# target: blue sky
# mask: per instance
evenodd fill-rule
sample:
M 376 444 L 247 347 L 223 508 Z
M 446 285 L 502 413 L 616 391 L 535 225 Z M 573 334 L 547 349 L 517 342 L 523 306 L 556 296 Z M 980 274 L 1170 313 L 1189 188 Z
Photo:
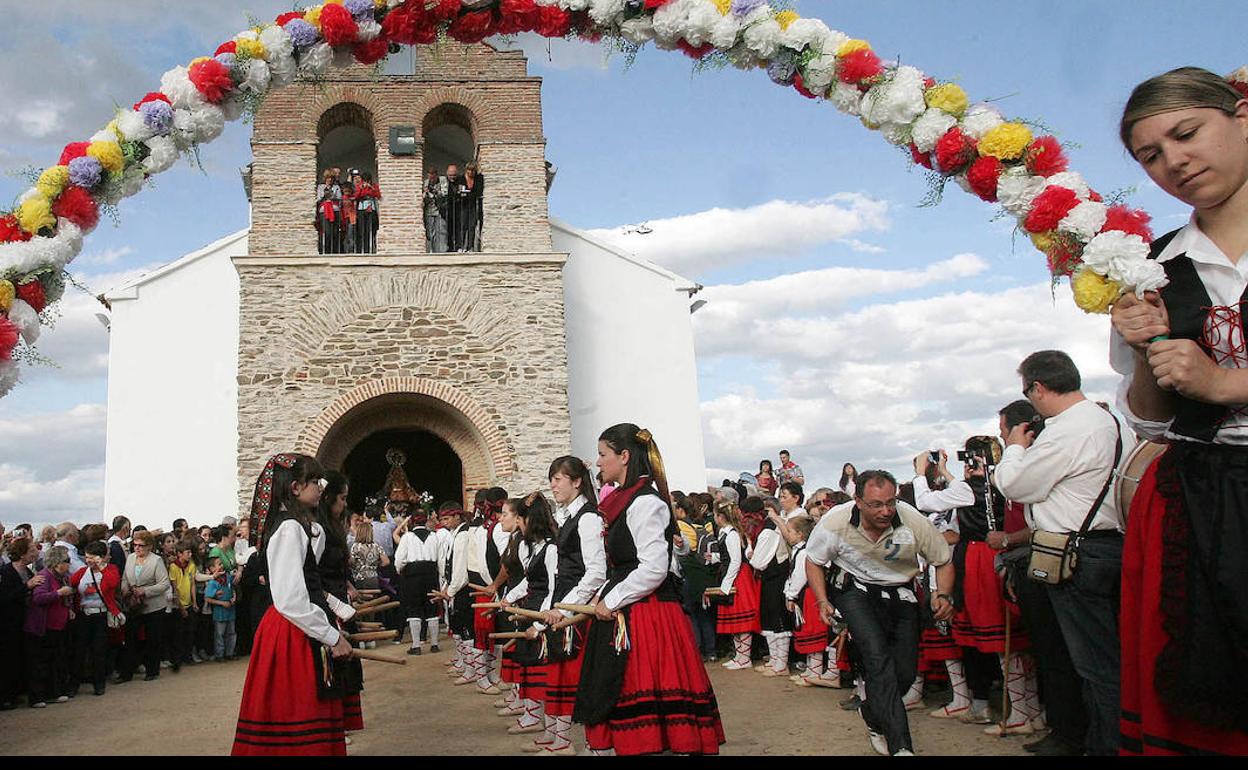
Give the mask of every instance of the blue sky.
M 630 68 L 602 48 L 572 44 L 547 45 L 523 40 L 532 73 L 541 75 L 548 156 L 560 169 L 549 199 L 552 215 L 584 229 L 682 221 L 696 233 L 711 209 L 726 209 L 743 224 L 755 208 L 777 201 L 792 209 L 793 224 L 744 248 L 733 247 L 734 232 L 706 232 L 707 253 L 695 260 L 670 254 L 669 228 L 621 242 L 707 285 L 708 310 L 695 316 L 708 466 L 739 470 L 789 444 L 813 481 L 831 481 L 845 460 L 902 470 L 913 453 L 988 429 L 996 409 L 1017 394 L 1013 366 L 1030 348 L 1070 348 L 1088 375 L 1090 390 L 1108 396 L 1114 384 L 1104 356 L 1105 320 L 1082 318 L 1061 291 L 1050 297 L 1043 258 L 991 207 L 951 186 L 938 206 L 920 207 L 928 183 L 898 150 L 835 109 L 770 83 L 762 72 L 698 70 L 682 55 L 645 48 Z M 1159 234 L 1183 223 L 1188 213 L 1147 182 L 1116 141 L 1118 112 L 1135 82 L 1174 66 L 1195 64 L 1226 73 L 1246 62 L 1232 34 L 1243 19 L 1231 3 L 1057 2 L 1046 5 L 959 1 L 936 4 L 879 0 L 868 3 L 795 2 L 793 7 L 941 79 L 955 79 L 976 100 L 990 99 L 1008 115 L 1040 121 L 1070 146 L 1071 164 L 1104 193 L 1135 187 L 1129 201 L 1152 212 Z M 0 41 L 0 87 L 9 97 L 9 114 L 0 118 L 0 165 L 10 171 L 54 163 L 63 143 L 88 137 L 108 120 L 114 104 L 129 104 L 157 85 L 162 71 L 207 52 L 246 25 L 247 13 L 270 19 L 290 3 L 259 0 L 207 4 L 140 0 L 117 5 L 54 0 L 9 9 L 10 26 L 25 33 Z M 46 448 L 38 452 L 15 441 L 0 450 L 0 512 L 98 510 L 102 475 L 107 342 L 85 296 L 67 302 L 65 318 L 40 344 L 63 368 L 28 369 L 25 383 L 0 403 L 0 429 Z M 120 207 L 118 227 L 104 221 L 73 268 L 94 289 L 101 292 L 121 275 L 169 261 L 247 224 L 247 209 L 236 169 L 249 162 L 249 127 L 238 122 L 200 152 L 204 171 L 184 164 Z M 12 200 L 27 183 L 15 174 L 0 178 L 0 200 Z M 844 214 L 845 226 L 829 234 L 818 229 L 828 210 Z M 775 279 L 812 270 L 796 287 Z

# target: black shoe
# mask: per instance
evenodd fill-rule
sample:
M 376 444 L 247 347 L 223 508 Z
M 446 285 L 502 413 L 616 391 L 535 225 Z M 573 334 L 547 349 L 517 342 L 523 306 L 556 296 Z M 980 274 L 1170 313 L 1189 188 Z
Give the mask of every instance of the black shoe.
M 0 711 L 6 711 L 13 710 L 17 708 L 16 702 L 8 701 L 9 702 L 0 703 Z
M 144 681 L 151 681 L 159 678 L 159 673 L 153 673 L 149 674 L 145 674 Z
M 422 654 L 421 648 L 417 647 L 415 648 L 411 648 L 407 651 L 407 655 L 418 656 Z
M 1040 741 L 1035 742 L 1034 746 L 1029 745 L 1024 747 L 1037 756 L 1052 756 L 1056 757 L 1069 756 L 1082 756 L 1084 752 L 1082 747 L 1056 734 L 1052 733 Z
M 179 673 L 181 668 L 181 662 L 175 662 L 171 664 L 171 671 L 174 673 Z
M 106 690 L 104 686 L 100 686 L 93 689 L 93 695 L 100 696 L 104 695 Z
M 118 674 L 113 680 L 113 684 L 123 684 L 132 681 L 134 675 L 122 675 Z
M 859 710 L 862 704 L 862 701 L 856 693 L 847 699 L 840 702 L 840 708 L 847 711 L 855 711 Z
M 431 646 L 431 653 L 436 653 L 440 652 L 440 649 L 438 645 L 435 644 Z

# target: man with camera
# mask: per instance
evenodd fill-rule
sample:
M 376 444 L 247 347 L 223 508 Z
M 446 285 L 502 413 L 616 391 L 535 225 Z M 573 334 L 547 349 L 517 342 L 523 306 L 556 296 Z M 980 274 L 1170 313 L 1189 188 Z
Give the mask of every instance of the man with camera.
M 1119 589 L 1123 539 L 1114 496 L 1110 493 L 1114 475 L 1125 456 L 1123 427 L 1115 416 L 1083 396 L 1079 371 L 1065 352 L 1052 350 L 1033 353 L 1019 365 L 1023 394 L 1045 420 L 1044 431 L 1036 437 L 1033 423 L 1013 425 L 1006 437 L 1007 446 L 994 477 L 997 487 L 1010 499 L 1027 505 L 1026 518 L 1033 532 L 1028 575 L 1043 584 L 1081 680 L 1089 722 L 1084 748 L 1091 755 L 1117 755 L 1119 740 Z

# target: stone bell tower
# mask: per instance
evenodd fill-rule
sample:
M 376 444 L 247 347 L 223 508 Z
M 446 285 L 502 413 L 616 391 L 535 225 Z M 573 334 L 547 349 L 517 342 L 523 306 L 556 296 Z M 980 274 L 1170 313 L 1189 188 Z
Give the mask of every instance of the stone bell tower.
M 249 506 L 254 481 L 268 454 L 292 449 L 316 456 L 326 468 L 341 469 L 352 478 L 352 507 L 379 491 L 390 468 L 384 455 L 397 447 L 408 457 L 404 470 L 415 489 L 469 504 L 476 489 L 499 485 L 515 493 L 543 486 L 547 463 L 570 448 L 562 266 L 567 255 L 552 252 L 539 78 L 529 76 L 522 53 L 447 42 L 423 53 L 412 75 L 382 76 L 370 68 L 351 66 L 317 82 L 299 82 L 269 95 L 254 119 L 250 253 L 234 260 L 240 279 L 239 424 L 240 506 Z M 429 254 L 425 248 L 421 184 L 426 168 L 478 161 L 484 180 L 482 253 Z M 329 167 L 369 170 L 382 191 L 376 254 L 318 254 L 314 220 L 318 174 Z

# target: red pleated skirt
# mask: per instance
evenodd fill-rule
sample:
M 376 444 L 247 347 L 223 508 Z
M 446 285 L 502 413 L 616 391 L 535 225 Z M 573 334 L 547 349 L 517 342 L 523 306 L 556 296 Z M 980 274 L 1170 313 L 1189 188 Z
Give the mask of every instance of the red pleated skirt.
M 692 633 L 691 623 L 678 602 L 661 601 L 652 595 L 630 607 L 628 622 L 630 649 L 619 697 L 607 721 L 585 727 L 588 747 L 595 750 L 614 749 L 617 755 L 640 755 L 667 751 L 684 754 L 716 754 L 725 738 L 714 693 Z
M 795 628 L 793 640 L 796 652 L 805 655 L 821 652 L 828 646 L 828 626 L 822 620 L 813 591 L 806 589 L 802 592 L 801 612 L 803 623 Z
M 1206 753 L 1248 755 L 1248 733 L 1214 728 L 1171 715 L 1159 699 L 1153 683 L 1156 660 L 1169 639 L 1162 626 L 1161 603 L 1163 532 L 1166 502 L 1157 489 L 1157 459 L 1148 468 L 1132 501 L 1124 544 L 1120 620 L 1121 656 L 1121 753 L 1125 755 L 1180 755 Z
M 731 604 L 722 604 L 718 605 L 716 632 L 722 634 L 753 633 L 761 632 L 759 612 L 760 593 L 759 582 L 748 562 L 743 562 L 734 583 L 735 593 Z
M 500 677 L 503 682 L 516 683 L 519 681 L 519 666 L 514 660 L 510 651 L 503 653 L 500 669 Z
M 548 678 L 549 664 L 542 663 L 531 665 L 517 665 L 517 681 L 519 698 L 537 701 L 544 701 L 546 697 L 546 691 Z
M 934 669 L 939 670 L 944 668 L 943 661 L 962 659 L 962 650 L 954 640 L 952 634 L 944 635 L 932 628 L 924 628 L 921 633 L 919 649 L 920 670 Z
M 362 709 L 362 699 L 360 693 L 356 693 L 345 696 L 343 700 L 343 711 L 344 729 L 349 732 L 359 731 L 364 729 L 364 721 Z
M 473 609 L 473 625 L 474 635 L 473 644 L 476 649 L 484 651 L 492 650 L 495 642 L 488 636 L 496 631 L 495 617 L 494 613 L 486 609 Z
M 959 608 L 952 622 L 952 638 L 957 645 L 974 648 L 985 653 L 1005 653 L 1006 612 L 1010 617 L 1010 653 L 1023 651 L 1030 647 L 1029 639 L 1022 627 L 1020 610 L 1017 605 L 1004 601 L 1002 579 L 994 569 L 995 552 L 985 542 L 973 541 L 967 545 L 963 583 L 963 606 Z
M 259 625 L 255 637 L 243 690 L 232 755 L 316 755 L 345 756 L 343 700 L 319 698 L 310 642 L 306 635 L 270 606 Z
M 583 661 L 584 623 L 574 627 L 575 640 L 574 657 L 554 662 L 547 667 L 547 678 L 544 702 L 546 714 L 550 716 L 571 716 L 574 710 Z

